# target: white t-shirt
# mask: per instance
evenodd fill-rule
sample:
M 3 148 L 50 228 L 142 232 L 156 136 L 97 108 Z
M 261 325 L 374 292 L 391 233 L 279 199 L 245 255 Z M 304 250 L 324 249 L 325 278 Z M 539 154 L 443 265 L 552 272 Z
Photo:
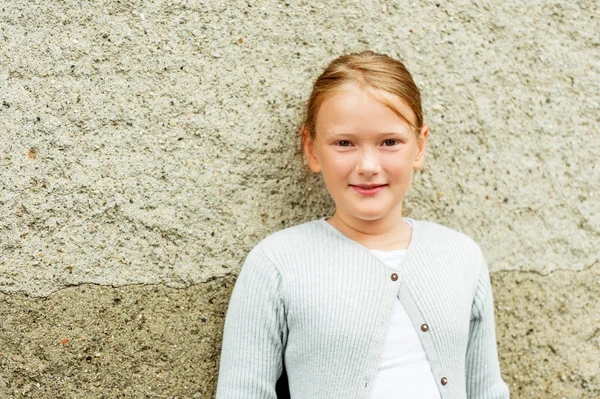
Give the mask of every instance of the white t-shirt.
M 440 399 L 440 395 L 427 357 L 413 324 L 400 300 L 396 298 L 386 339 L 374 383 L 372 394 L 372 399 L 398 399 L 403 398 Z M 383 251 L 377 250 L 370 250 L 391 268 L 398 270 L 406 254 L 406 250 Z

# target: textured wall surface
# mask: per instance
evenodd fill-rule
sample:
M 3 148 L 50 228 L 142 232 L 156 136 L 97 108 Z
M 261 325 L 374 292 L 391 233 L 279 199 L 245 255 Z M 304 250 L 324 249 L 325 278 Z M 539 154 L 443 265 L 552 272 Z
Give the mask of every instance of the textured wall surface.
M 438 221 L 471 235 L 484 248 L 492 273 L 497 310 L 497 331 L 503 373 L 515 398 L 600 397 L 600 163 L 600 4 L 594 0 L 570 1 L 337 1 L 33 1 L 6 0 L 0 7 L 0 397 L 211 397 L 214 393 L 223 318 L 231 287 L 248 250 L 271 231 L 332 213 L 331 203 L 321 181 L 303 168 L 298 155 L 298 123 L 312 81 L 330 60 L 345 52 L 373 49 L 403 59 L 423 92 L 426 123 L 432 128 L 425 170 L 416 176 L 405 206 L 411 217 Z

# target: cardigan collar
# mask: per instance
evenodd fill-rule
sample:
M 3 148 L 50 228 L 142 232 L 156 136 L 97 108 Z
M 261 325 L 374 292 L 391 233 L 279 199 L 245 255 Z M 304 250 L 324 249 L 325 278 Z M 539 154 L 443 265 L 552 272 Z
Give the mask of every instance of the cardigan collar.
M 346 243 L 359 251 L 366 252 L 381 265 L 390 270 L 396 270 L 391 268 L 371 251 L 371 250 L 354 240 L 344 234 L 332 225 L 326 221 L 326 216 L 314 221 L 325 229 L 331 232 Z M 406 254 L 402 263 L 401 267 L 407 263 L 411 259 L 416 247 L 421 239 L 420 234 L 420 227 L 417 220 L 405 217 L 403 219 L 409 222 L 412 228 L 411 239 L 406 250 Z

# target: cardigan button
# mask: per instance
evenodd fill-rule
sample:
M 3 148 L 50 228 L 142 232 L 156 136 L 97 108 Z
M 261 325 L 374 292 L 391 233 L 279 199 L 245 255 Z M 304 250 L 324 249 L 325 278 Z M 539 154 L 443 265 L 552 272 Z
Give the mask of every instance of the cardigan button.
M 427 332 L 429 330 L 429 326 L 426 324 L 422 324 L 421 329 L 423 332 Z
M 397 281 L 398 279 L 398 275 L 397 273 L 393 273 L 392 275 L 391 273 L 391 280 L 393 281 Z
M 448 383 L 448 379 L 446 377 L 442 377 L 441 382 L 442 385 L 446 385 Z

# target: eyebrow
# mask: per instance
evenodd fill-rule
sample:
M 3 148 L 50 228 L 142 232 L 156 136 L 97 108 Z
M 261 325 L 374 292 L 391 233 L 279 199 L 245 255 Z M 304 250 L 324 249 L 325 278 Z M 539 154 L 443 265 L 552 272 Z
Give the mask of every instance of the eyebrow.
M 373 133 L 372 136 L 380 137 L 394 135 L 399 135 L 403 136 L 411 133 L 407 131 L 395 131 L 393 132 L 387 132 Z M 327 134 L 333 137 L 353 137 L 357 135 L 357 133 L 339 132 L 324 132 Z

